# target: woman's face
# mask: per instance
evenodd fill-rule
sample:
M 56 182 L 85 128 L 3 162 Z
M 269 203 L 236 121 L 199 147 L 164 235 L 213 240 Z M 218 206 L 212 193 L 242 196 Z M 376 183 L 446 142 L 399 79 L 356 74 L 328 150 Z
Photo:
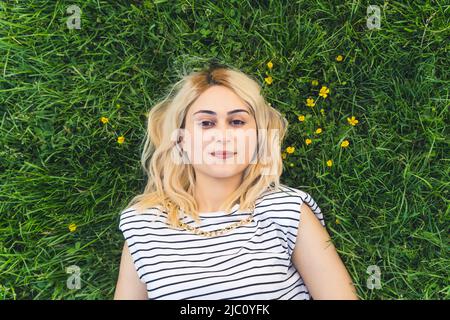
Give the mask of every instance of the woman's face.
M 224 178 L 242 174 L 249 164 L 255 162 L 254 155 L 256 151 L 257 141 L 256 123 L 247 104 L 229 88 L 218 85 L 209 88 L 191 105 L 186 116 L 185 125 L 185 131 L 180 145 L 186 153 L 190 163 L 196 172 L 215 178 Z

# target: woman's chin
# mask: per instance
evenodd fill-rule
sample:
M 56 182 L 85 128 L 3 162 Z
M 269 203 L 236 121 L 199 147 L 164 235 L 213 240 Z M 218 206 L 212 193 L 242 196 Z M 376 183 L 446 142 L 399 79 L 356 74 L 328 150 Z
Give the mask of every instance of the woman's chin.
M 223 165 L 209 165 L 203 168 L 202 169 L 203 173 L 208 176 L 212 178 L 229 178 L 237 175 L 242 174 L 243 170 L 240 166 L 232 165 L 227 165 L 221 164 Z

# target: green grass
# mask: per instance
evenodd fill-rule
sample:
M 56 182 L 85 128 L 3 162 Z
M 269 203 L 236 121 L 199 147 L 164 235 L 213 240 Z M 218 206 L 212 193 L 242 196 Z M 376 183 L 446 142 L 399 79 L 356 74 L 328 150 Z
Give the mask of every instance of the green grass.
M 182 74 L 203 66 L 209 58 L 215 57 L 256 77 L 262 85 L 265 98 L 285 114 L 291 125 L 283 148 L 294 146 L 295 152 L 286 156 L 282 182 L 309 192 L 321 207 L 331 236 L 355 283 L 361 299 L 448 299 L 450 295 L 448 241 L 449 219 L 448 186 L 449 182 L 448 135 L 449 111 L 449 6 L 442 1 L 260 1 L 258 6 L 249 1 L 229 1 L 227 5 L 196 1 L 174 3 L 167 1 L 17 1 L 0 2 L 0 299 L 112 299 L 115 288 L 123 239 L 118 228 L 118 214 L 132 197 L 143 190 L 145 182 L 139 163 L 146 113 Z M 366 25 L 367 4 L 378 4 L 381 9 L 381 29 L 369 30 Z M 81 29 L 68 30 L 66 8 L 74 3 L 82 9 Z M 68 290 L 66 268 L 76 264 L 81 270 L 81 290 Z M 369 289 L 367 268 L 376 264 L 381 270 L 381 289 Z M 325 99 L 316 97 L 322 84 L 330 88 L 330 95 Z M 314 108 L 307 107 L 304 102 L 309 95 L 317 100 Z M 350 126 L 345 119 L 353 115 L 360 121 L 356 126 Z M 274 77 L 271 86 L 263 83 L 267 73 Z M 339 147 L 344 138 L 351 142 L 347 148 Z M 75 233 L 68 230 L 69 223 L 78 225 Z M 102 125 L 101 116 L 109 117 L 109 124 Z M 339 53 L 345 57 L 341 63 L 334 60 Z M 265 64 L 271 60 L 275 66 L 270 71 Z M 319 126 L 324 130 L 319 136 L 313 133 Z M 311 86 L 312 79 L 319 80 L 319 87 Z M 117 144 L 117 138 L 124 135 L 124 144 Z M 334 160 L 331 169 L 325 164 L 328 159 Z M 301 123 L 297 117 L 303 114 L 308 118 Z M 311 138 L 313 142 L 306 146 L 305 138 Z

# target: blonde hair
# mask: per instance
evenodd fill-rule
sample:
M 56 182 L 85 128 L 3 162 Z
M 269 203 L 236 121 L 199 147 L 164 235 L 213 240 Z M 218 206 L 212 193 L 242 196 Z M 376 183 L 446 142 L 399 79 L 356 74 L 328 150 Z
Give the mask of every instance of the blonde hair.
M 141 164 L 148 179 L 144 192 L 134 197 L 126 207 L 134 206 L 138 214 L 150 206 L 161 206 L 167 210 L 167 220 L 169 225 L 176 227 L 179 222 L 179 208 L 195 220 L 199 222 L 198 205 L 194 198 L 195 182 L 195 173 L 191 164 L 176 164 L 171 158 L 178 141 L 173 141 L 171 133 L 184 127 L 184 123 L 187 112 L 192 103 L 208 88 L 215 85 L 221 85 L 230 89 L 249 105 L 250 110 L 256 121 L 257 132 L 258 136 L 257 159 L 248 165 L 243 174 L 242 184 L 224 201 L 219 210 L 230 211 L 235 203 L 239 202 L 240 210 L 246 210 L 251 207 L 259 196 L 269 188 L 278 189 L 283 168 L 280 147 L 287 131 L 288 122 L 280 112 L 267 103 L 261 94 L 261 88 L 257 81 L 252 77 L 235 68 L 222 65 L 212 64 L 208 68 L 185 75 L 175 84 L 165 98 L 151 108 L 148 114 L 147 128 L 141 160 Z M 262 130 L 268 134 L 259 134 Z M 272 174 L 265 174 L 268 170 Z

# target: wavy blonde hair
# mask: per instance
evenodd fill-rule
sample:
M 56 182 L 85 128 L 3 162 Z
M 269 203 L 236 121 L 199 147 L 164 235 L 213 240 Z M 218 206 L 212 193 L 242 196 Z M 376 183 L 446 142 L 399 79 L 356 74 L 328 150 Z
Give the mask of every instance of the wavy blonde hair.
M 215 85 L 221 85 L 230 89 L 249 105 L 250 110 L 256 121 L 257 135 L 257 144 L 256 161 L 252 161 L 244 171 L 242 182 L 238 188 L 229 196 L 221 206 L 219 210 L 230 211 L 235 203 L 239 203 L 241 210 L 251 209 L 257 198 L 268 189 L 278 189 L 283 168 L 280 149 L 288 127 L 288 122 L 280 112 L 267 103 L 261 93 L 261 87 L 254 78 L 233 67 L 215 64 L 211 64 L 208 68 L 185 75 L 182 79 L 176 82 L 164 99 L 152 107 L 148 113 L 147 127 L 141 160 L 141 164 L 148 179 L 144 192 L 136 196 L 128 203 L 127 208 L 134 206 L 137 212 L 141 213 L 147 208 L 153 206 L 161 206 L 167 210 L 167 223 L 176 228 L 180 218 L 179 213 L 181 209 L 199 223 L 198 205 L 194 198 L 195 182 L 195 172 L 191 164 L 176 164 L 173 160 L 173 151 L 177 143 L 171 136 L 172 132 L 183 129 L 186 115 L 189 108 L 196 99 L 208 88 Z

